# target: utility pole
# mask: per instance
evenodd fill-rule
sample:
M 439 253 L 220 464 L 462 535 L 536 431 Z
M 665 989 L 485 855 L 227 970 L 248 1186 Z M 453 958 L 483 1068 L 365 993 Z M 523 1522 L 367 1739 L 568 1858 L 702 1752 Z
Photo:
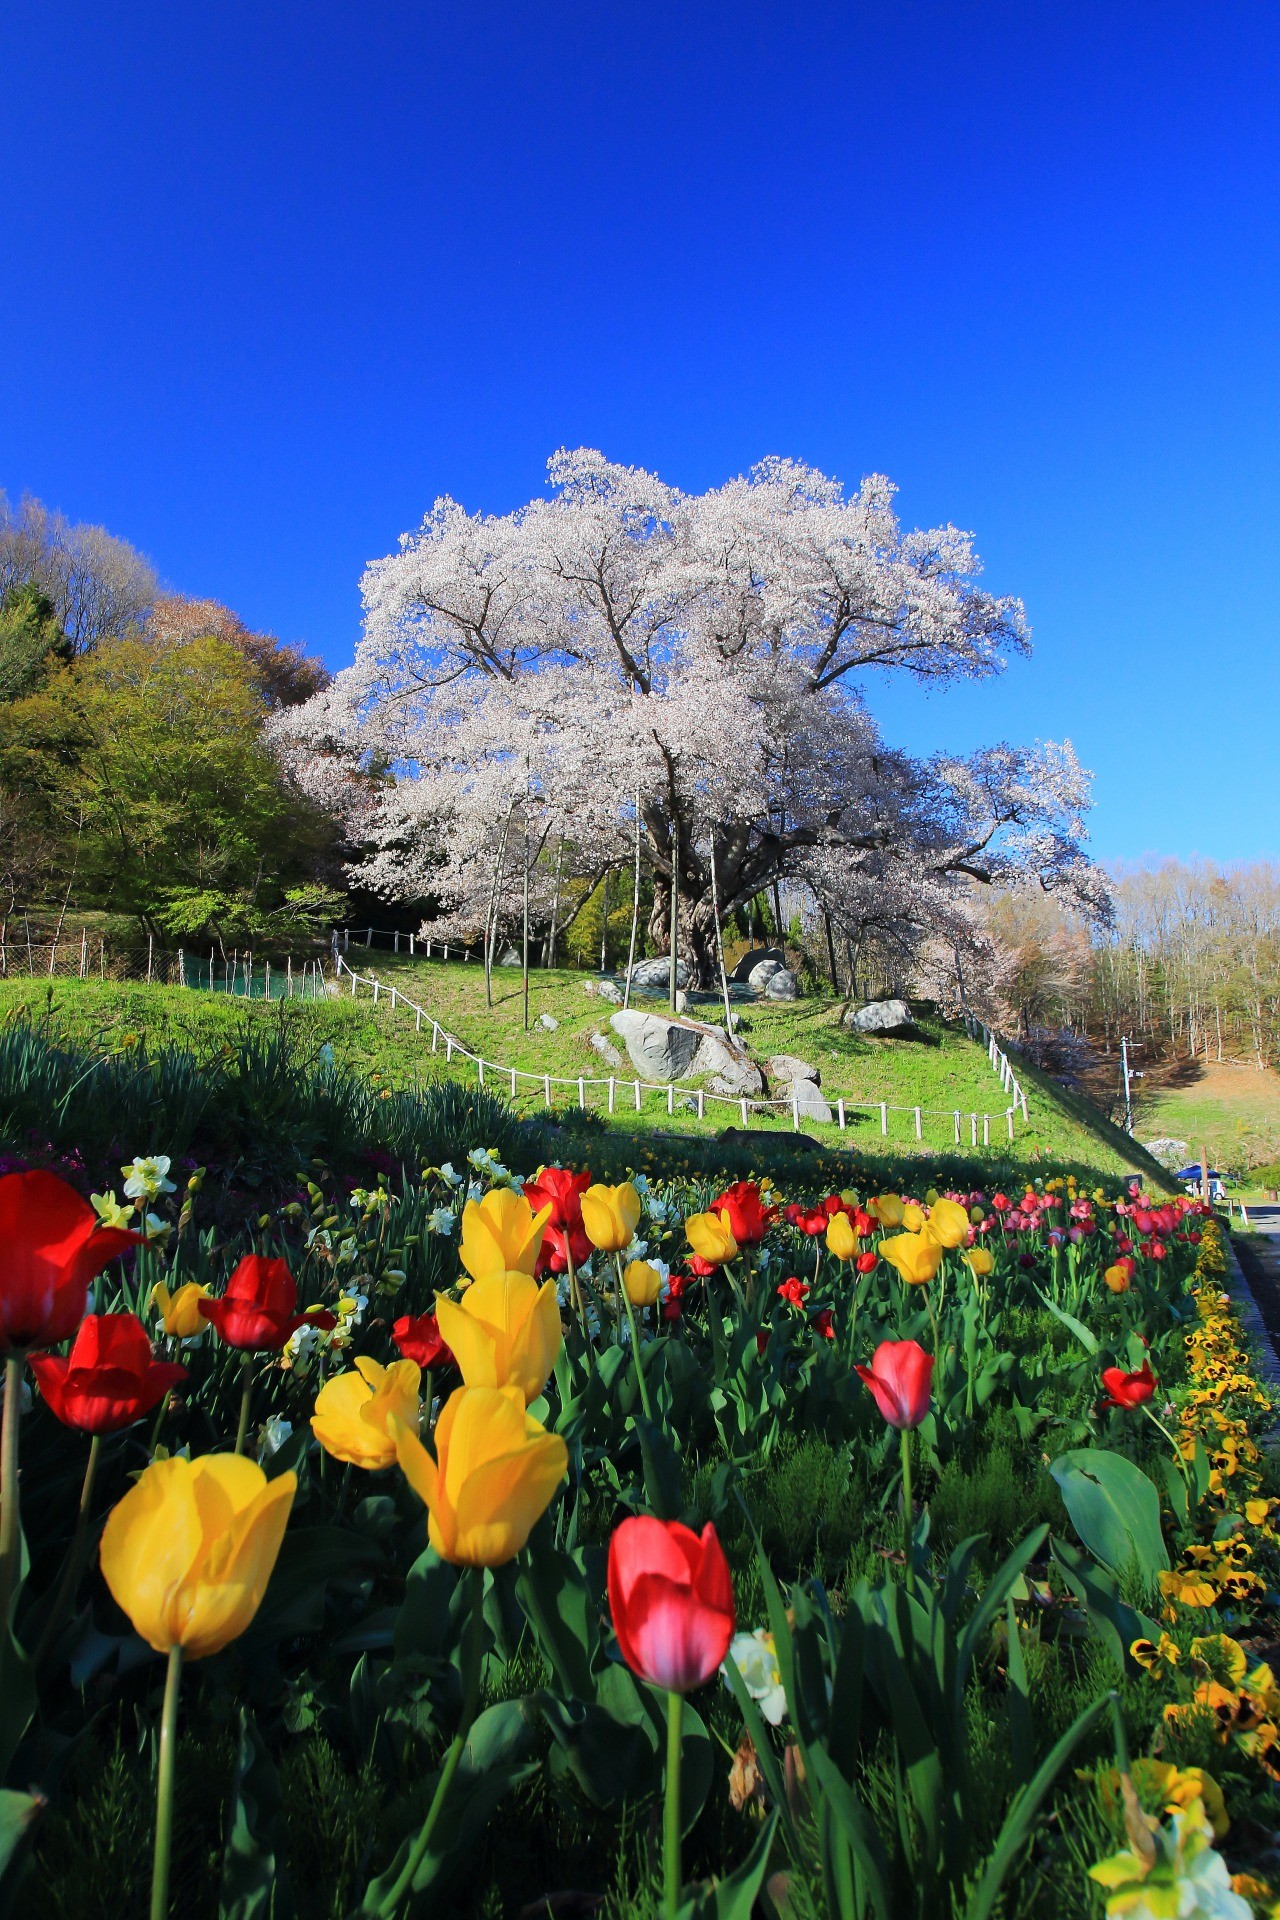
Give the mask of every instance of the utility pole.
M 1130 1049 L 1136 1047 L 1140 1048 L 1142 1043 L 1135 1042 L 1127 1036 L 1121 1036 L 1120 1040 L 1125 1106 L 1125 1128 L 1127 1133 L 1133 1135 L 1133 1117 L 1131 1083 L 1134 1079 L 1143 1077 L 1141 1072 L 1132 1068 L 1130 1064 Z

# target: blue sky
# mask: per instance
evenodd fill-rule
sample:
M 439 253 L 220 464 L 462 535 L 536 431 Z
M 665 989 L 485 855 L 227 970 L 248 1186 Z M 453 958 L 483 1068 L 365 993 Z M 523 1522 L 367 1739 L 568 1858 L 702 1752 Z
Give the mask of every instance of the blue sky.
M 888 684 L 870 691 L 890 738 L 915 749 L 1067 735 L 1095 774 L 1094 850 L 1106 858 L 1162 853 L 1233 859 L 1280 855 L 1277 787 L 1280 386 L 1280 9 L 1270 6 L 756 5 L 477 4 L 69 5 L 8 0 L 0 141 L 0 485 L 109 526 L 148 551 L 168 579 L 343 664 L 357 634 L 359 572 L 442 492 L 499 511 L 535 494 L 556 445 L 586 443 L 700 489 L 772 452 L 795 454 L 847 479 L 878 469 L 897 481 L 904 520 L 972 527 L 992 586 L 1025 597 L 1037 651 L 998 682 L 931 695 Z

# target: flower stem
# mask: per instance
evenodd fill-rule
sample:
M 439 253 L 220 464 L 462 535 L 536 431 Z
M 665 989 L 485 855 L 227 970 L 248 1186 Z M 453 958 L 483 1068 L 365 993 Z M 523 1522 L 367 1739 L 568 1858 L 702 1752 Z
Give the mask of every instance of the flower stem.
M 641 1359 L 639 1335 L 633 1304 L 625 1284 L 620 1254 L 615 1254 L 619 1287 L 630 1329 L 634 1362 L 641 1402 L 645 1418 L 653 1424 L 653 1413 Z
M 182 1647 L 176 1644 L 169 1650 L 159 1744 L 155 1843 L 150 1920 L 167 1920 L 169 1909 L 169 1891 L 178 1711 L 182 1662 Z
M 901 1452 L 903 1519 L 903 1539 L 906 1589 L 910 1593 L 914 1588 L 914 1571 L 913 1558 L 914 1541 L 911 1446 L 912 1432 L 911 1428 L 902 1428 L 901 1433 Z
M 24 1361 L 21 1355 L 10 1354 L 6 1357 L 2 1429 L 0 1433 L 0 1644 L 4 1644 L 8 1629 L 9 1613 L 18 1560 L 20 1538 L 18 1476 L 19 1428 Z
M 241 1354 L 242 1391 L 241 1404 L 237 1435 L 234 1452 L 238 1455 L 243 1454 L 248 1433 L 250 1417 L 253 1380 L 253 1355 L 247 1351 Z
M 679 1909 L 682 1890 L 681 1849 L 681 1814 L 682 1694 L 668 1691 L 668 1730 L 664 1817 L 664 1920 L 673 1920 Z
M 433 1798 L 419 1833 L 410 1850 L 403 1868 L 377 1908 L 378 1920 L 393 1920 L 413 1884 L 414 1878 L 426 1855 L 474 1720 L 479 1697 L 483 1646 L 483 1568 L 467 1569 L 465 1576 L 471 1583 L 471 1610 L 462 1650 L 464 1701 L 456 1735 L 446 1755 Z
M 84 1550 L 87 1535 L 94 1483 L 101 1450 L 102 1436 L 94 1433 L 91 1442 L 73 1536 L 64 1564 L 60 1581 L 48 1618 L 33 1655 L 33 1664 L 38 1670 L 60 1630 L 68 1608 L 73 1603 L 83 1572 Z

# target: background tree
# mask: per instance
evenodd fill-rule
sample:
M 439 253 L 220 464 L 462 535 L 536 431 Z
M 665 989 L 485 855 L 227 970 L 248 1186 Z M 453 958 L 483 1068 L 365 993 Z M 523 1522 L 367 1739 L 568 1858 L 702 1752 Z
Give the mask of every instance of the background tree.
M 97 525 L 75 524 L 26 495 L 15 511 L 0 491 L 0 594 L 28 585 L 36 587 L 52 606 L 54 616 L 73 653 L 86 652 L 108 638 L 120 637 L 143 618 L 158 597 L 159 579 L 151 563 L 126 542 Z
M 711 981 L 716 946 L 709 866 L 714 845 L 721 919 L 783 879 L 803 884 L 848 939 L 910 899 L 926 921 L 976 887 L 1034 876 L 1044 888 L 1073 890 L 1095 909 L 1104 897 L 1081 846 L 1089 785 L 1066 744 L 916 761 L 885 746 L 865 701 L 864 683 L 890 670 L 932 683 L 994 673 L 1028 642 L 1020 603 L 985 591 L 969 537 L 951 526 L 904 534 L 895 519 L 889 482 L 872 476 L 848 499 L 837 482 L 798 463 L 774 459 L 704 495 L 683 495 L 651 475 L 582 449 L 551 460 L 552 495 L 505 516 L 471 515 L 447 497 L 364 578 L 365 631 L 353 665 L 310 702 L 276 719 L 275 734 L 301 764 L 317 754 L 396 772 L 380 789 L 358 877 L 391 898 L 433 891 L 465 930 L 489 921 L 489 894 L 508 915 L 513 905 L 501 846 L 512 806 L 536 809 L 547 843 L 563 849 L 568 875 L 592 891 L 607 869 L 628 866 L 638 806 L 652 895 L 650 946 L 667 951 L 675 889 L 678 945 L 698 985 Z

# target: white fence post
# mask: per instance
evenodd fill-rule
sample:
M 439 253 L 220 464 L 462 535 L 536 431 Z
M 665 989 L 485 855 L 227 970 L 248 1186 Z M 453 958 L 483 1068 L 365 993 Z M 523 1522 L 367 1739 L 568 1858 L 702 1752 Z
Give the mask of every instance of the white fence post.
M 585 1110 L 586 1105 L 585 1096 L 585 1086 L 583 1077 L 579 1077 L 578 1082 L 578 1089 L 579 1105 L 580 1109 Z
M 970 1117 L 971 1127 L 971 1145 L 977 1147 L 977 1118 L 976 1114 L 971 1113 Z
M 741 1122 L 744 1129 L 748 1126 L 748 1104 L 745 1096 L 741 1101 Z
M 990 1147 L 990 1116 L 984 1113 L 983 1118 L 983 1148 Z
M 477 1057 L 478 1084 L 481 1090 L 484 1088 L 484 1069 L 485 1063 L 482 1057 Z
M 697 1089 L 697 1113 L 700 1121 L 705 1117 L 705 1098 L 703 1089 Z
M 615 1108 L 615 1102 L 616 1082 L 614 1076 L 610 1076 L 608 1080 L 608 1112 L 613 1115 Z
M 674 1088 L 672 1084 L 668 1084 L 667 1091 L 667 1111 L 669 1116 L 673 1116 L 674 1110 Z
M 510 1098 L 515 1099 L 517 1090 L 517 1071 L 513 1068 L 510 1073 Z
M 917 1141 L 922 1141 L 922 1116 L 921 1109 L 918 1105 L 914 1110 L 915 1132 Z
M 1008 1137 L 1011 1142 L 1014 1138 L 1014 1112 L 1011 1106 L 1006 1112 L 1006 1117 Z
M 837 1102 L 838 1124 L 841 1131 L 844 1131 L 846 1126 L 845 1105 L 843 1097 L 840 1097 Z
M 961 1116 L 959 1110 L 956 1110 L 953 1115 L 954 1129 L 954 1144 L 958 1147 L 961 1143 Z
M 798 1098 L 798 1094 L 793 1090 L 791 1099 L 793 1126 L 793 1131 L 799 1131 L 800 1127 Z
M 544 1103 L 549 1110 L 551 1106 L 551 1084 L 549 1075 L 544 1075 Z
M 641 1112 L 642 1108 L 642 1100 L 641 1083 L 636 1079 L 634 1083 L 634 1108 L 637 1113 Z

